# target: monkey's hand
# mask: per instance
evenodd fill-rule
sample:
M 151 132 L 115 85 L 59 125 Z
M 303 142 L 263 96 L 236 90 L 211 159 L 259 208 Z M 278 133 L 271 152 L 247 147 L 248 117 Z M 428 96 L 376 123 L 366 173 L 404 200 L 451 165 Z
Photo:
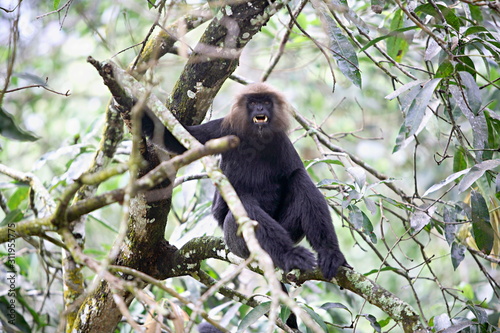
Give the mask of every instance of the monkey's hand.
M 333 249 L 329 248 L 318 251 L 318 265 L 322 273 L 327 280 L 331 280 L 337 273 L 339 266 L 345 266 L 349 268 L 352 268 L 347 262 L 342 252 L 338 249 Z
M 297 246 L 288 251 L 282 254 L 282 262 L 279 266 L 285 270 L 285 272 L 289 272 L 293 269 L 299 269 L 303 271 L 308 271 L 313 269 L 316 265 L 316 259 L 313 253 L 301 246 Z

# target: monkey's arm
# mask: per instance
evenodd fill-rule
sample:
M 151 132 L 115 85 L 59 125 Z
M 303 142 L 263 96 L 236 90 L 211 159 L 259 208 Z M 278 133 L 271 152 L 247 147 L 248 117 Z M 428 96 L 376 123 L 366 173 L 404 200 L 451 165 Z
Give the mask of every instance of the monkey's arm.
M 154 140 L 157 135 L 156 131 L 163 131 L 163 143 L 168 151 L 178 154 L 185 152 L 186 148 L 164 127 L 158 119 L 150 117 L 146 112 L 142 119 L 142 130 L 145 136 L 149 138 L 153 138 L 153 143 L 160 144 Z M 221 126 L 223 118 L 219 119 L 216 119 L 200 125 L 189 126 L 185 126 L 188 132 L 204 145 L 209 140 L 222 137 L 223 135 Z
M 325 199 L 321 193 L 316 187 L 303 167 L 299 167 L 290 174 L 284 202 L 283 200 L 283 206 L 280 210 L 281 214 L 280 220 L 283 226 L 288 230 L 292 230 L 302 229 L 311 245 L 318 254 L 318 265 L 325 277 L 329 280 L 336 275 L 338 267 L 348 265 L 339 247 L 338 240 L 332 222 L 329 210 Z

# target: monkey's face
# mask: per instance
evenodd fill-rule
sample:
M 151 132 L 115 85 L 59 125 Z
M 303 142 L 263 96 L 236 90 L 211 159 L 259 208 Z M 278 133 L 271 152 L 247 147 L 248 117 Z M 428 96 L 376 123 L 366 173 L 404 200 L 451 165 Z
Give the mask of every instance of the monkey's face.
M 250 124 L 249 128 L 257 131 L 260 133 L 264 130 L 269 130 L 271 126 L 274 113 L 274 105 L 272 97 L 268 94 L 253 94 L 247 96 L 246 105 L 248 121 Z

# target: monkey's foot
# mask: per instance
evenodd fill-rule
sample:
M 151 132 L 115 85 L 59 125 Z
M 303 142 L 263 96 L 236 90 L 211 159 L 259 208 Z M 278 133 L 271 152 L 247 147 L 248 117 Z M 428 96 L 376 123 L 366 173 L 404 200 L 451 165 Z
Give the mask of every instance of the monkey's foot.
M 293 248 L 289 251 L 283 254 L 283 264 L 282 268 L 287 272 L 291 271 L 293 269 L 299 269 L 303 271 L 308 271 L 313 269 L 316 265 L 316 259 L 313 253 L 301 246 L 298 246 Z
M 327 280 L 331 280 L 337 273 L 338 268 L 341 266 L 351 267 L 346 261 L 344 256 L 340 250 L 336 249 L 329 249 L 327 250 L 323 250 L 318 252 L 318 265 L 324 276 Z

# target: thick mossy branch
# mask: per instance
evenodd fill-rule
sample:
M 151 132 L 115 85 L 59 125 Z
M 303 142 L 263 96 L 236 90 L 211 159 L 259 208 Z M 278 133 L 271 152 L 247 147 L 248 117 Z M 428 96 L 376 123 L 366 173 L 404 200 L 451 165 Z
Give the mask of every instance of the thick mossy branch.
M 410 305 L 362 274 L 351 269 L 341 267 L 335 278 L 335 280 L 339 286 L 355 293 L 363 298 L 389 315 L 393 320 L 401 325 L 405 333 L 416 332 L 423 329 L 419 316 Z M 298 275 L 289 274 L 288 277 L 292 282 L 300 285 L 309 280 L 319 280 L 326 281 L 319 270 L 311 272 L 304 272 Z
M 167 106 L 178 118 L 182 124 L 187 125 L 199 124 L 203 120 L 208 109 L 222 85 L 238 66 L 241 50 L 251 39 L 267 22 L 281 4 L 270 6 L 270 0 L 256 0 L 254 1 L 236 1 L 221 8 L 221 12 L 215 17 L 205 31 L 194 51 L 190 56 L 188 61 L 167 102 Z
M 290 273 L 282 282 L 286 283 L 290 282 L 300 285 L 310 280 L 316 280 L 336 283 L 341 287 L 351 291 L 376 306 L 389 315 L 392 319 L 403 327 L 404 332 L 417 332 L 423 328 L 420 322 L 419 316 L 410 305 L 403 301 L 393 294 L 365 276 L 351 269 L 341 267 L 336 276 L 334 281 L 329 281 L 324 278 L 318 269 L 311 272 L 302 272 L 299 274 Z M 213 258 L 231 262 L 234 260 L 234 256 L 228 255 L 228 251 L 221 238 L 205 236 L 200 238 L 195 238 L 178 251 L 189 255 L 192 267 L 199 267 L 199 261 L 204 260 L 209 258 Z M 231 291 L 219 290 L 223 295 L 237 297 L 239 302 L 247 304 L 246 297 L 239 297 Z M 262 274 L 260 268 L 251 266 L 248 268 L 257 273 Z M 205 277 L 200 276 L 199 280 L 206 284 L 212 284 L 213 282 L 207 281 Z M 253 303 L 247 305 L 254 306 L 259 304 Z M 232 263 L 238 264 L 238 261 Z
M 239 142 L 238 138 L 234 136 L 230 136 L 208 141 L 206 144 L 181 154 L 168 161 L 163 162 L 149 173 L 137 180 L 135 184 L 136 191 L 143 192 L 148 191 L 156 186 L 161 182 L 175 174 L 178 169 L 193 162 L 194 161 L 205 156 L 217 154 L 237 146 Z M 122 201 L 126 191 L 122 189 L 118 189 L 103 194 L 79 201 L 68 207 L 65 213 L 65 220 L 68 222 L 74 221 L 81 216 L 113 203 Z M 57 227 L 53 222 L 55 217 L 52 215 L 45 218 L 23 221 L 16 223 L 15 234 L 9 236 L 7 227 L 0 227 L 0 243 L 23 236 L 32 236 L 41 235 L 46 232 L 51 231 L 57 231 Z M 123 166 L 106 169 L 94 174 L 84 174 L 81 178 L 81 184 L 97 184 L 109 178 L 114 175 L 124 172 Z
M 143 75 L 150 66 L 154 64 L 154 62 L 173 50 L 174 49 L 174 45 L 183 35 L 209 20 L 213 17 L 213 15 L 208 4 L 206 4 L 201 7 L 192 11 L 181 17 L 171 24 L 164 28 L 157 26 L 155 31 L 145 44 L 141 53 L 130 67 L 130 70 L 135 69 L 134 75 Z

